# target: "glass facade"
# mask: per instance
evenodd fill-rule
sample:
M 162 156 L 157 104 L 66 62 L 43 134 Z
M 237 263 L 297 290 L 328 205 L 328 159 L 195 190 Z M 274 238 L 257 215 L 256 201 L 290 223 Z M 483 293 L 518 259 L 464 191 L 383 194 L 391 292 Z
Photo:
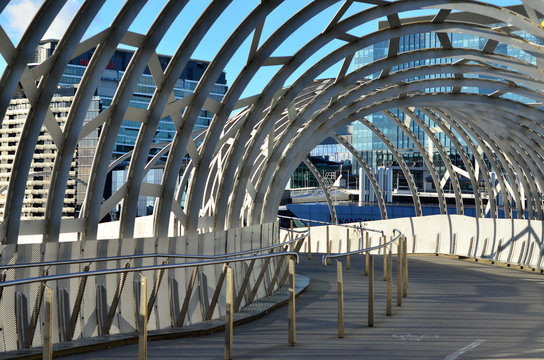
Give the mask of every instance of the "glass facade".
M 420 190 L 432 186 L 423 161 L 422 155 L 408 137 L 396 124 L 381 113 L 375 113 L 365 118 L 378 127 L 400 152 L 404 160 L 416 176 L 416 182 Z M 359 122 L 353 122 L 353 145 L 371 167 L 376 168 L 382 166 L 396 168 L 394 183 L 402 182 L 399 167 L 392 155 L 383 142 L 368 128 Z M 441 48 L 441 43 L 436 33 L 406 34 L 399 39 L 398 54 L 421 49 Z M 384 41 L 373 45 L 359 51 L 354 56 L 353 65 L 356 70 L 370 63 L 387 57 L 389 41 Z M 488 39 L 468 34 L 447 33 L 453 48 L 483 49 Z M 536 59 L 527 52 L 499 42 L 494 52 L 511 56 L 533 64 L 537 63 Z M 453 63 L 459 59 L 445 58 L 436 58 L 413 61 L 391 68 L 392 72 L 424 65 Z M 454 166 L 464 168 L 461 158 L 445 134 L 441 132 L 436 132 L 437 137 L 445 149 Z M 410 121 L 409 127 L 425 148 L 429 148 L 430 139 L 414 121 Z M 440 177 L 444 174 L 446 170 L 437 150 L 433 147 L 432 159 Z M 459 90 L 463 93 L 489 94 L 494 90 L 464 87 Z M 426 115 L 416 110 L 415 113 L 431 128 L 437 126 Z M 388 109 L 403 122 L 408 119 L 401 109 Z M 453 90 L 447 86 L 438 88 L 427 88 L 424 92 L 447 92 Z M 535 42 L 543 44 L 532 35 L 518 31 L 517 35 Z M 501 97 L 522 101 L 529 100 L 518 95 L 507 93 Z M 442 74 L 438 75 L 427 75 L 426 78 L 447 77 L 453 77 L 453 74 Z M 376 72 L 367 78 L 373 80 L 381 74 Z M 471 191 L 469 183 L 462 187 L 466 191 Z M 502 24 L 491 24 L 492 27 L 501 27 Z M 418 168 L 423 172 L 422 176 L 418 176 Z M 420 78 L 413 78 L 406 81 L 420 80 Z M 465 147 L 470 158 L 470 151 Z M 423 182 L 428 181 L 427 187 Z
M 96 91 L 97 105 L 91 105 L 97 110 L 95 115 L 88 114 L 88 121 L 105 109 L 111 104 L 115 93 L 133 55 L 133 51 L 117 49 L 114 54 L 103 74 Z M 202 61 L 190 60 L 176 84 L 173 91 L 175 98 L 180 99 L 192 94 L 209 63 Z M 113 160 L 133 150 L 141 126 L 140 122 L 125 118 L 122 123 L 113 151 Z M 131 107 L 147 109 L 156 88 L 154 79 L 147 67 L 139 80 L 129 105 Z M 60 86 L 73 86 L 79 84 L 85 72 L 93 54 L 93 49 L 71 60 L 61 78 Z M 96 133 L 88 136 L 79 143 L 77 156 L 82 156 L 89 165 L 87 169 L 79 169 L 77 173 L 86 174 L 90 171 L 100 128 Z M 158 143 L 169 143 L 175 138 L 176 129 L 173 120 L 169 116 L 160 120 L 153 142 Z M 111 188 L 108 184 L 105 196 L 115 192 L 125 183 L 126 171 L 130 161 L 130 157 L 118 165 L 111 175 Z M 58 42 L 57 40 L 43 40 L 33 57 L 35 63 L 40 63 L 52 54 Z M 209 95 L 213 100 L 222 101 L 227 89 L 225 73 L 223 71 Z M 160 183 L 164 164 L 167 156 L 163 156 L 148 174 L 145 181 L 152 183 Z M 194 130 L 208 127 L 213 117 L 212 113 L 202 109 L 195 125 Z M 138 216 L 149 214 L 154 201 L 152 197 L 140 197 L 138 208 Z M 170 60 L 169 56 L 159 55 L 159 62 L 164 72 Z M 150 159 L 160 150 L 156 148 L 151 150 L 149 155 Z M 85 187 L 86 183 L 82 181 L 77 187 Z M 81 197 L 86 193 L 81 188 Z M 115 219 L 117 214 L 112 214 Z

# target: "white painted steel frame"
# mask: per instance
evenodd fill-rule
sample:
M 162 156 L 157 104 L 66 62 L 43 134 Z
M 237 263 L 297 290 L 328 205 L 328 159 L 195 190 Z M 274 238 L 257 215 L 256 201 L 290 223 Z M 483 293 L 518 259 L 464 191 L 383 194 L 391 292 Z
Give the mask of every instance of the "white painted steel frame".
M 430 118 L 459 154 L 472 185 L 478 217 L 486 216 L 478 186 L 480 177 L 484 180 L 491 217 L 498 216 L 497 194 L 503 192 L 505 217 L 510 217 L 514 205 L 519 217 L 544 219 L 544 210 L 541 199 L 544 188 L 544 128 L 539 121 L 542 117 L 544 75 L 541 70 L 544 48 L 511 32 L 520 29 L 544 41 L 544 32 L 538 20 L 544 9 L 538 0 L 523 0 L 527 17 L 506 8 L 469 0 L 441 0 L 383 1 L 346 17 L 354 2 L 333 0 L 314 1 L 289 18 L 268 37 L 263 37 L 264 24 L 282 0 L 263 1 L 256 6 L 224 43 L 198 83 L 193 95 L 173 102 L 173 89 L 188 61 L 213 24 L 221 19 L 231 1 L 212 1 L 182 40 L 165 71 L 160 68 L 156 48 L 188 0 L 169 0 L 145 35 L 127 31 L 147 1 L 128 0 L 109 28 L 82 42 L 82 38 L 104 1 L 85 1 L 50 59 L 32 69 L 26 68 L 40 39 L 63 6 L 63 1 L 45 1 L 16 47 L 0 27 L 0 53 L 7 64 L 0 82 L 0 114 L 4 115 L 15 91 L 24 91 L 32 104 L 12 167 L 0 233 L 1 243 L 16 243 L 21 231 L 21 213 L 30 165 L 42 124 L 53 139 L 57 154 L 52 174 L 44 219 L 39 219 L 24 232 L 42 234 L 45 242 L 58 241 L 63 228 L 77 231 L 82 239 L 97 239 L 100 219 L 121 202 L 119 237 L 134 237 L 137 200 L 140 195 L 155 196 L 153 236 L 167 236 L 172 217 L 186 235 L 266 222 L 274 218 L 287 179 L 315 145 L 349 122 L 360 121 L 385 143 L 408 180 L 417 215 L 422 215 L 417 186 L 399 151 L 382 131 L 364 117 L 382 111 L 414 142 L 423 156 L 436 188 L 441 212 L 445 214 L 447 206 L 431 156 L 413 134 L 390 110 L 399 109 L 417 123 L 433 144 L 451 176 L 458 213 L 464 213 L 461 190 L 452 163 L 434 131 L 414 110 Z M 61 218 L 68 177 L 78 141 L 98 127 L 102 128 L 80 221 Z M 64 128 L 59 128 L 47 106 L 69 60 L 93 48 L 97 48 L 84 74 Z M 119 84 L 110 107 L 84 126 L 83 120 L 107 63 L 120 43 L 137 49 Z M 102 197 L 115 143 L 123 118 L 142 123 L 130 161 L 126 183 L 107 200 Z M 177 129 L 174 140 L 160 151 L 167 159 L 161 184 L 145 184 L 142 179 L 159 157 L 147 161 L 160 118 L 171 116 Z M 323 31 L 293 54 L 277 57 L 275 51 L 300 28 L 332 5 L 338 10 Z M 252 39 L 246 64 L 221 102 L 208 98 L 214 83 L 233 56 L 247 39 Z M 157 86 L 148 108 L 135 110 L 128 103 L 147 65 Z M 355 52 L 382 41 L 389 41 L 387 56 L 352 72 L 348 71 Z M 398 40 L 406 34 L 437 33 L 441 47 L 400 53 Z M 260 69 L 279 65 L 279 69 L 260 94 L 242 100 L 241 95 Z M 455 48 L 444 34 L 449 32 L 477 35 L 489 39 L 482 50 Z M 447 20 L 453 10 L 485 15 L 507 26 L 494 29 L 485 24 Z M 319 59 L 287 87 L 285 82 L 319 51 L 337 39 L 346 43 Z M 193 138 L 194 125 L 202 108 L 215 114 L 208 130 L 200 134 L 202 141 L 198 148 Z M 536 65 L 494 52 L 499 42 L 522 50 L 536 57 Z M 398 13 L 419 9 L 436 9 L 435 19 L 402 24 Z M 358 26 L 387 16 L 390 26 L 362 36 L 351 34 Z M 418 59 L 457 59 L 453 64 L 427 65 L 400 71 L 395 67 Z M 354 154 L 374 187 L 383 219 L 387 216 L 384 200 L 371 171 L 358 154 Z M 342 65 L 336 79 L 315 80 L 321 73 L 340 61 Z M 535 101 L 526 105 L 504 98 L 504 94 L 517 94 Z M 467 87 L 495 90 L 489 96 L 465 93 Z M 180 169 L 187 152 L 191 158 L 182 175 Z M 496 172 L 499 188 L 492 184 L 489 171 Z M 335 135 L 336 140 L 353 153 L 355 149 Z M 444 93 L 429 93 L 429 88 L 449 88 Z M 380 77 L 369 81 L 368 76 L 381 71 Z M 432 76 L 446 76 L 434 79 L 412 80 Z M 243 109 L 232 117 L 235 109 Z

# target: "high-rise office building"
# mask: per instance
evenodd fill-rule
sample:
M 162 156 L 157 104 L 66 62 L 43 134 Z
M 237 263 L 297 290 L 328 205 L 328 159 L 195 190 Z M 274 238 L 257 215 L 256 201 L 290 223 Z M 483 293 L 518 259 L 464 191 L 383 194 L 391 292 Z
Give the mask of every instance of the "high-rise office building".
M 381 130 L 400 152 L 407 165 L 411 168 L 419 190 L 430 190 L 433 185 L 423 162 L 422 154 L 418 150 L 414 144 L 403 131 L 382 113 L 376 113 L 365 117 Z M 403 184 L 403 176 L 394 158 L 385 145 L 371 130 L 359 122 L 353 122 L 353 145 L 361 154 L 364 160 L 373 168 L 382 167 L 389 167 L 394 169 L 394 184 Z M 398 53 L 430 48 L 440 48 L 442 44 L 436 33 L 414 33 L 399 37 Z M 360 68 L 371 62 L 387 57 L 389 48 L 389 41 L 383 41 L 356 52 L 353 61 L 354 69 Z M 446 33 L 453 48 L 483 49 L 488 39 L 473 35 L 456 33 Z M 493 20 L 483 15 L 478 15 L 461 12 L 450 13 L 447 20 L 476 22 L 501 29 L 505 24 L 493 23 Z M 503 43 L 498 43 L 495 52 L 507 55 L 535 64 L 537 60 L 527 52 Z M 422 59 L 392 67 L 391 72 L 416 67 L 422 65 L 451 63 L 456 60 L 449 58 L 438 58 L 434 59 Z M 463 167 L 461 158 L 454 147 L 444 133 L 438 132 L 437 136 L 455 166 Z M 429 148 L 429 139 L 421 128 L 415 122 L 411 121 L 410 128 L 425 148 Z M 432 156 L 433 162 L 438 172 L 442 176 L 446 170 L 436 148 Z M 542 44 L 537 38 L 523 31 L 512 31 L 517 35 L 537 43 Z M 431 16 L 424 16 L 401 19 L 402 23 L 422 20 L 432 20 Z M 479 89 L 464 87 L 459 91 L 471 93 L 487 94 L 485 89 Z M 390 109 L 392 113 L 404 122 L 406 117 L 402 109 Z M 424 114 L 416 111 L 416 114 L 432 128 L 435 124 Z M 514 6 L 510 9 L 525 15 L 523 6 Z M 451 91 L 451 88 L 444 87 L 440 89 L 430 88 L 426 92 L 443 91 Z M 390 26 L 388 21 L 382 21 L 378 23 L 380 30 Z M 505 97 L 523 101 L 519 95 L 506 94 Z M 463 187 L 465 191 L 470 191 L 470 185 L 467 180 Z M 374 79 L 381 75 L 376 72 L 367 78 Z M 443 74 L 444 77 L 450 77 L 455 74 Z
M 47 183 L 53 167 L 56 148 L 47 132 L 43 128 L 30 170 L 35 181 L 28 183 L 23 218 L 36 218 L 43 217 L 47 198 Z M 77 216 L 84 199 L 86 188 L 99 135 L 100 128 L 79 141 L 68 183 L 68 193 L 74 195 L 65 200 L 64 216 L 70 217 Z M 15 155 L 16 143 L 31 105 L 22 93 L 17 98 L 13 100 L 0 130 L 0 152 L 4 166 L 0 167 L 0 205 L 4 199 L 9 180 L 8 165 Z M 91 120 L 110 105 L 120 81 L 133 55 L 133 51 L 118 48 L 114 53 L 103 74 L 86 117 L 86 121 Z M 81 80 L 95 50 L 90 50 L 78 56 L 70 61 L 59 83 L 59 88 L 51 103 L 51 108 L 61 128 L 66 120 L 76 89 Z M 176 84 L 173 91 L 176 99 L 180 99 L 193 93 L 194 89 L 209 63 L 205 61 L 190 60 Z M 141 123 L 124 118 L 114 148 L 112 161 L 133 150 Z M 130 107 L 147 108 L 156 87 L 150 71 L 146 68 L 138 83 L 129 105 Z M 131 157 L 120 162 L 112 172 L 105 190 L 105 195 L 115 192 L 125 183 L 126 171 Z M 171 142 L 175 136 L 176 130 L 172 119 L 161 119 L 153 143 L 162 144 Z M 44 61 L 53 54 L 59 40 L 42 40 L 33 56 L 31 67 Z M 221 101 L 227 90 L 226 76 L 223 71 L 209 96 L 214 100 Z M 161 183 L 165 156 L 148 173 L 145 181 L 151 183 Z M 155 198 L 141 196 L 138 203 L 138 216 L 150 214 Z M 207 127 L 211 121 L 214 114 L 202 109 L 194 130 Z M 169 56 L 159 55 L 159 61 L 163 71 L 170 60 Z
M 47 199 L 47 184 L 51 179 L 57 148 L 44 125 L 41 130 L 30 168 L 30 176 L 31 180 L 26 186 L 21 219 L 43 218 Z M 30 109 L 30 101 L 20 93 L 11 101 L 0 128 L 0 205 L 5 205 L 11 165 L 14 159 L 18 141 Z M 63 210 L 63 216 L 74 217 L 80 205 L 84 199 L 86 186 L 90 173 L 94 154 L 94 150 L 98 140 L 98 131 L 94 130 L 79 142 L 74 155 L 70 170 Z M 69 110 L 73 102 L 76 89 L 72 86 L 57 89 L 51 101 L 50 108 L 53 115 L 60 127 L 64 127 Z M 99 114 L 100 106 L 99 97 L 93 97 L 85 118 L 85 122 L 90 121 Z M 4 206 L 0 206 L 0 217 L 3 216 Z

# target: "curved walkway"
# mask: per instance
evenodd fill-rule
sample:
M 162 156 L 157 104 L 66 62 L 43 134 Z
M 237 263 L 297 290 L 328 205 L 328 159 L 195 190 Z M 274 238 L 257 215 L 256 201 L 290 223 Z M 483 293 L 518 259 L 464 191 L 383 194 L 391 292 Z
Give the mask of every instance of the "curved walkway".
M 396 287 L 393 287 L 393 317 L 385 316 L 385 284 L 382 280 L 381 256 L 376 261 L 376 286 L 375 324 L 373 328 L 367 327 L 367 278 L 362 275 L 362 257 L 352 258 L 352 270 L 344 270 L 345 326 L 345 338 L 339 339 L 336 335 L 336 266 L 321 267 L 319 255 L 310 262 L 303 258 L 296 271 L 311 277 L 311 285 L 297 300 L 297 342 L 295 346 L 287 346 L 287 306 L 282 307 L 257 320 L 234 328 L 234 359 L 275 359 L 282 358 L 303 359 L 334 358 L 398 359 L 544 359 L 544 275 L 443 257 L 425 256 L 409 257 L 410 279 L 408 297 L 403 299 L 403 307 L 395 307 Z M 223 359 L 224 333 L 220 333 L 199 337 L 149 342 L 148 355 L 150 359 Z M 137 344 L 72 356 L 64 359 L 134 359 L 137 355 Z

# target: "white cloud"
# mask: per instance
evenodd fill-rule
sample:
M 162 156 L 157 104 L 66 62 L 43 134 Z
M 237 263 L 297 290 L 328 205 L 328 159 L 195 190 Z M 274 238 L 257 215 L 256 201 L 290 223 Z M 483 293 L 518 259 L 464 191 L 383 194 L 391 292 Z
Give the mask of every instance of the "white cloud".
M 6 12 L 8 22 L 5 30 L 12 40 L 19 39 L 26 29 L 37 11 L 40 5 L 36 0 L 23 0 L 21 1 L 12 1 L 5 9 L 5 14 Z
M 45 34 L 43 38 L 58 38 L 60 39 L 65 32 L 80 6 L 80 4 L 75 0 L 68 0 Z
M 4 26 L 5 31 L 14 43 L 17 43 L 24 32 L 37 12 L 42 3 L 40 0 L 19 0 L 15 1 L 11 1 L 4 11 L 7 22 Z M 78 0 L 68 0 L 45 34 L 43 38 L 60 38 L 64 33 L 75 14 L 80 6 Z

